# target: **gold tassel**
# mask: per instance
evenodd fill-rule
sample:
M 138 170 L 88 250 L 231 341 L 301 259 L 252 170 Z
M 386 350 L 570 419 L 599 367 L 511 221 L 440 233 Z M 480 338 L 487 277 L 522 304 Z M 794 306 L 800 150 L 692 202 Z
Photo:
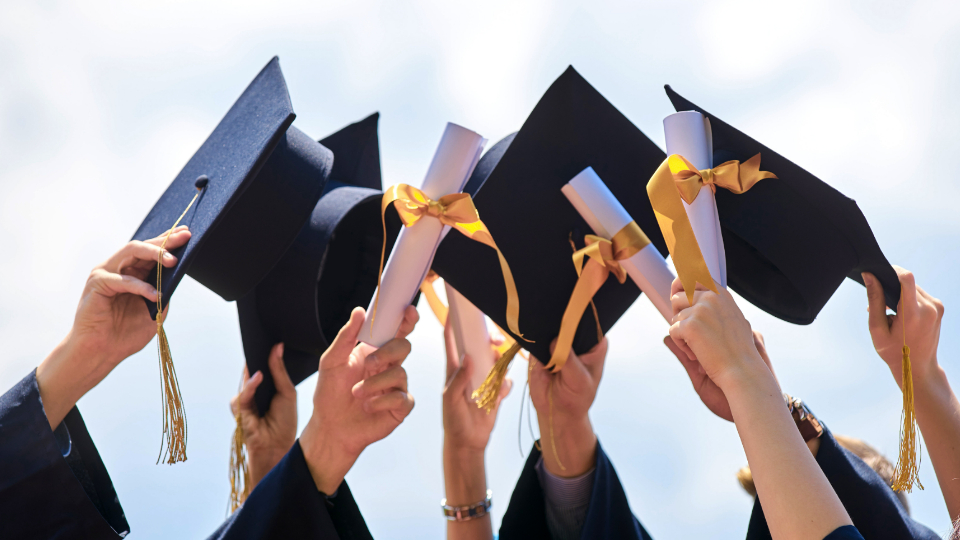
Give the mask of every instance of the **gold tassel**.
M 250 483 L 250 477 L 244 437 L 238 403 L 238 411 L 236 415 L 236 426 L 233 437 L 229 468 L 231 488 L 230 499 L 230 513 L 235 512 L 243 503 L 249 495 Z
M 920 443 L 916 421 L 914 402 L 914 391 L 910 353 L 910 348 L 906 345 L 904 309 L 899 312 L 904 335 L 904 343 L 902 351 L 902 380 L 903 402 L 902 422 L 898 460 L 894 472 L 891 486 L 893 490 L 911 492 L 914 482 L 922 491 L 923 487 L 919 479 L 919 461 Z
M 186 461 L 187 425 L 183 400 L 176 375 L 168 340 L 163 327 L 163 312 L 161 287 L 162 259 L 166 244 L 172 233 L 200 195 L 202 188 L 198 181 L 197 193 L 180 216 L 167 232 L 160 248 L 157 271 L 157 328 L 159 361 L 161 374 L 163 421 L 163 436 L 157 463 L 165 459 L 166 464 L 171 464 Z
M 182 397 L 180 392 L 167 338 L 162 326 L 163 313 L 158 311 L 157 319 L 158 327 L 157 331 L 158 335 L 163 405 L 163 437 L 157 463 L 163 460 L 169 465 L 187 460 L 186 451 L 187 427 Z
M 511 363 L 514 358 L 521 348 L 520 342 L 514 342 L 498 359 L 490 370 L 486 378 L 479 388 L 474 391 L 471 397 L 477 401 L 478 408 L 484 408 L 489 415 L 496 403 L 499 393 Z

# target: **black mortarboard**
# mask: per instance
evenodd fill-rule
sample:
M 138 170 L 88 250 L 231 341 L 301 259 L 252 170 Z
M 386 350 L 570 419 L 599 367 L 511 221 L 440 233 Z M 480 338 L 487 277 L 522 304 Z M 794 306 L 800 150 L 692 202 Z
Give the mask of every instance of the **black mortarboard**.
M 467 187 L 476 193 L 474 200 L 479 213 L 509 263 L 516 283 L 520 302 L 519 327 L 525 338 L 535 342 L 522 345 L 545 364 L 550 358 L 549 344 L 558 334 L 564 312 L 578 278 L 572 259 L 571 236 L 581 247 L 584 235 L 593 232 L 562 193 L 561 188 L 582 170 L 591 165 L 662 254 L 668 253 L 644 187 L 647 180 L 666 155 L 570 66 L 548 89 L 519 131 L 496 144 L 480 160 Z M 495 251 L 453 233 L 440 244 L 432 269 L 503 328 L 507 328 L 505 317 L 506 298 Z M 593 298 L 605 333 L 638 297 L 641 291 L 630 281 L 623 285 L 609 278 Z M 580 322 L 573 345 L 574 352 L 583 353 L 597 344 L 596 323 L 589 309 Z
M 897 275 L 881 251 L 864 215 L 854 201 L 795 164 L 679 95 L 667 85 L 666 92 L 677 111 L 698 111 L 709 119 L 712 130 L 714 166 L 732 160 L 743 162 L 757 154 L 761 154 L 761 168 L 779 177 L 759 182 L 748 191 L 738 195 L 723 189 L 716 190 L 716 198 L 727 262 L 728 285 L 745 299 L 778 318 L 797 324 L 811 323 L 846 276 L 862 284 L 861 272 L 871 272 L 883 286 L 888 307 L 896 308 L 901 293 Z
M 186 245 L 171 252 L 179 258 L 176 266 L 162 270 L 162 299 L 165 306 L 185 273 L 228 301 L 237 299 L 251 290 L 272 268 L 291 244 L 312 211 L 324 188 L 333 163 L 332 152 L 291 125 L 295 117 L 278 58 L 274 57 L 254 79 L 155 205 L 134 235 L 135 240 L 146 240 L 161 235 L 175 223 L 198 192 L 198 185 L 206 185 L 179 224 L 189 226 L 192 236 Z M 148 302 L 152 315 L 156 317 L 156 304 Z M 156 284 L 155 270 L 146 280 Z
M 267 362 L 271 347 L 278 342 L 284 342 L 284 361 L 293 383 L 297 384 L 317 370 L 319 357 L 346 323 L 354 307 L 368 305 L 377 287 L 377 273 L 383 240 L 381 217 L 381 179 L 377 130 L 378 115 L 374 114 L 360 122 L 348 126 L 320 142 L 334 152 L 334 163 L 329 184 L 293 244 L 269 274 L 248 294 L 237 302 L 244 351 L 249 373 L 261 372 L 265 378 L 256 391 L 256 401 L 260 415 L 265 414 L 275 393 L 275 387 Z M 401 224 L 394 209 L 387 213 L 388 252 L 399 233 Z

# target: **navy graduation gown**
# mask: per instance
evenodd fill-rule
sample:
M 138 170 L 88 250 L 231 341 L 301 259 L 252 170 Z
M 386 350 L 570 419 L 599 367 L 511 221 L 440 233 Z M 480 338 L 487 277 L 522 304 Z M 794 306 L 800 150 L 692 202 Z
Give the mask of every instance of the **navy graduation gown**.
M 824 431 L 816 459 L 847 511 L 856 528 L 865 540 L 905 540 L 909 539 L 940 540 L 940 536 L 910 517 L 893 491 L 874 470 L 852 453 L 840 446 L 828 429 Z M 772 538 L 758 497 L 755 503 L 748 529 L 747 540 L 764 540 Z M 842 535 L 835 538 L 847 538 Z
M 0 530 L 5 538 L 42 539 L 116 539 L 125 537 L 130 530 L 109 476 L 93 443 L 77 408 L 73 408 L 55 430 L 51 430 L 41 401 L 35 370 L 0 397 Z
M 837 529 L 828 535 L 824 540 L 864 540 L 863 537 L 855 527 L 851 525 L 844 526 Z
M 628 539 L 650 540 L 650 536 L 631 512 L 625 493 L 614 468 L 598 442 L 597 447 L 597 459 L 589 508 L 579 537 L 585 539 Z M 551 539 L 547 523 L 544 494 L 535 468 L 542 454 L 535 445 L 526 462 L 499 529 L 499 540 L 527 539 Z
M 208 540 L 257 540 L 303 538 L 319 540 L 373 540 L 371 535 L 345 481 L 340 485 L 335 496 L 328 497 L 318 491 L 309 470 L 298 440 L 288 453 L 258 484 L 241 507 L 225 521 Z

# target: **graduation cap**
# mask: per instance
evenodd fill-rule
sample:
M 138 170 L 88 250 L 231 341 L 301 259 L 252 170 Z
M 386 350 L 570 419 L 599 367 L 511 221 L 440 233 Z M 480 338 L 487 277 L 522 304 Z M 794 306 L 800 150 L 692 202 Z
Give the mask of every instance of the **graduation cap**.
M 668 85 L 664 87 L 676 111 L 698 111 L 709 119 L 712 130 L 714 166 L 733 160 L 744 162 L 757 154 L 761 155 L 763 170 L 773 172 L 778 178 L 759 182 L 743 194 L 734 194 L 722 188 L 715 191 L 726 257 L 728 285 L 748 301 L 774 316 L 795 324 L 811 324 L 846 276 L 862 284 L 861 272 L 871 272 L 883 286 L 888 306 L 896 307 L 900 297 L 900 284 L 896 273 L 881 251 L 865 217 L 855 202 L 802 168 L 679 95 Z
M 244 351 L 249 374 L 260 371 L 265 378 L 256 391 L 256 402 L 260 415 L 265 415 L 276 390 L 267 362 L 270 349 L 278 342 L 284 342 L 284 361 L 293 383 L 298 384 L 317 370 L 319 357 L 346 323 L 354 307 L 368 305 L 377 287 L 377 272 L 383 237 L 380 213 L 381 189 L 377 120 L 379 115 L 375 114 L 357 123 L 349 125 L 320 142 L 334 152 L 334 164 L 330 182 L 293 244 L 272 270 L 252 291 L 237 302 Z M 392 245 L 402 226 L 395 212 L 388 213 L 388 250 Z
M 174 267 L 155 271 L 147 280 L 158 284 L 160 306 L 168 303 L 183 275 L 189 275 L 228 301 L 238 299 L 252 289 L 272 268 L 295 239 L 323 191 L 333 163 L 333 153 L 291 125 L 295 117 L 278 58 L 274 57 L 257 75 L 157 202 L 133 236 L 134 240 L 145 240 L 160 236 L 177 224 L 188 225 L 192 234 L 189 243 L 171 252 L 179 259 Z M 157 319 L 166 406 L 164 420 L 169 463 L 185 460 L 186 428 L 179 391 L 157 304 L 147 302 L 152 316 Z
M 497 143 L 481 158 L 466 189 L 477 192 L 474 199 L 478 211 L 511 267 L 521 303 L 519 325 L 528 341 L 521 345 L 545 364 L 550 358 L 550 343 L 558 334 L 564 312 L 579 277 L 572 261 L 571 238 L 580 243 L 591 229 L 562 193 L 562 187 L 588 166 L 596 171 L 662 255 L 668 253 L 648 198 L 643 179 L 655 170 L 666 155 L 570 66 L 548 89 L 518 132 Z M 506 328 L 504 315 L 506 299 L 499 276 L 498 258 L 493 251 L 458 235 L 448 235 L 438 248 L 432 269 L 501 327 Z M 599 322 L 588 309 L 578 324 L 572 346 L 575 353 L 584 353 L 598 343 L 597 321 L 605 334 L 641 294 L 631 280 L 624 284 L 609 278 L 593 297 Z M 510 333 L 519 343 L 524 338 Z
M 268 359 L 271 348 L 277 343 L 284 342 L 284 364 L 293 384 L 297 385 L 317 370 L 320 356 L 333 340 L 356 306 L 367 305 L 376 290 L 378 264 L 383 241 L 383 227 L 381 221 L 381 178 L 377 124 L 379 115 L 375 113 L 362 121 L 349 125 L 319 142 L 334 152 L 334 163 L 330 181 L 308 220 L 291 246 L 272 270 L 254 289 L 237 302 L 241 334 L 248 373 L 261 372 L 263 379 L 255 393 L 255 402 L 260 416 L 267 414 L 276 389 Z M 231 505 L 234 510 L 245 500 L 248 485 L 242 448 L 243 434 L 238 415 L 231 461 Z M 387 245 L 392 248 L 401 227 L 399 218 L 394 210 L 387 214 Z
M 732 160 L 744 161 L 760 153 L 764 170 L 774 173 L 778 178 L 759 182 L 741 195 L 722 189 L 716 190 L 716 200 L 727 259 L 728 284 L 744 298 L 776 317 L 798 324 L 810 324 L 846 277 L 863 284 L 861 272 L 870 272 L 882 284 L 887 306 L 897 308 L 901 294 L 899 278 L 881 250 L 863 214 L 855 202 L 802 168 L 679 95 L 668 84 L 664 89 L 677 111 L 697 111 L 709 119 L 712 130 L 714 166 Z M 903 343 L 903 410 L 900 449 L 893 488 L 910 490 L 914 482 L 919 483 L 916 456 L 917 441 L 909 348 Z

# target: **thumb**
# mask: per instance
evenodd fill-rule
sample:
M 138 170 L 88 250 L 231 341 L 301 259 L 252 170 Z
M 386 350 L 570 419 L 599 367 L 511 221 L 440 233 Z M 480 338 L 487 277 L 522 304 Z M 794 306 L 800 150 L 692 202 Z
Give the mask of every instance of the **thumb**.
M 271 350 L 268 364 L 278 394 L 285 396 L 296 396 L 296 388 L 288 374 L 284 360 L 284 343 L 277 343 Z
M 869 316 L 868 321 L 868 326 L 871 334 L 886 335 L 890 330 L 888 319 L 886 313 L 886 307 L 883 289 L 881 285 L 874 275 L 864 272 L 862 276 L 867 291 Z
M 255 392 L 263 380 L 263 375 L 261 371 L 257 371 L 254 375 L 245 381 L 240 393 L 237 397 L 236 402 L 242 412 L 255 410 L 255 404 L 254 400 Z M 232 410 L 236 414 L 236 410 Z
M 358 341 L 358 336 L 364 321 L 365 312 L 363 308 L 357 307 L 351 312 L 349 321 L 341 329 L 331 344 L 321 357 L 320 364 L 320 369 L 338 366 L 347 362 L 352 352 Z

